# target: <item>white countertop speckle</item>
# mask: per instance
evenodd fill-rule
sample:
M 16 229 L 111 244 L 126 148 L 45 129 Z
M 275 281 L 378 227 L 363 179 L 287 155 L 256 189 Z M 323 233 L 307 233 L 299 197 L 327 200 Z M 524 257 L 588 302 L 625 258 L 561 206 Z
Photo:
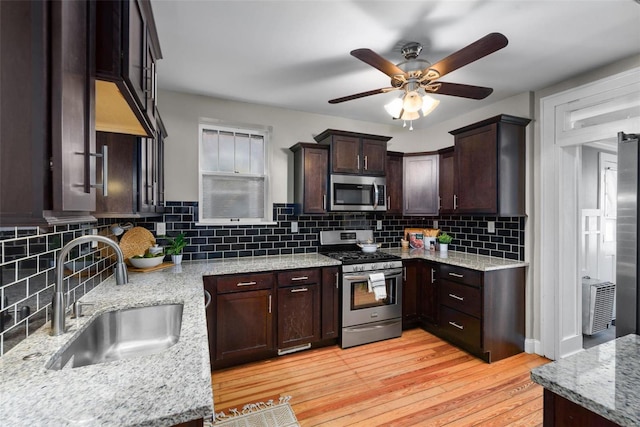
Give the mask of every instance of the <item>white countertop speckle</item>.
M 316 254 L 238 258 L 217 261 L 185 263 L 159 271 L 146 273 L 129 273 L 129 284 L 116 286 L 112 277 L 85 295 L 81 300 L 96 304 L 83 310 L 86 315 L 79 319 L 67 319 L 68 332 L 58 337 L 50 337 L 50 321 L 0 358 L 0 425 L 21 426 L 73 426 L 77 425 L 106 426 L 169 426 L 190 420 L 209 417 L 213 412 L 213 400 L 202 276 L 340 265 L 338 261 Z M 157 354 L 56 371 L 45 369 L 46 363 L 86 326 L 91 319 L 106 311 L 139 306 L 156 305 L 176 302 L 184 304 L 180 339 L 175 345 Z M 23 357 L 38 351 L 42 356 L 24 362 Z
M 640 336 L 631 334 L 533 369 L 531 373 L 531 379 L 546 389 L 622 426 L 640 426 Z

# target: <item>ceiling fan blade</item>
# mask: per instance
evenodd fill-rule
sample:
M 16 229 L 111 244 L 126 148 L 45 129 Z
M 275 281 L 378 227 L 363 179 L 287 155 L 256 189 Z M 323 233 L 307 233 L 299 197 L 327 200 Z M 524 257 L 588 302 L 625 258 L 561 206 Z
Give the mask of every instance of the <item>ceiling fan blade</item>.
M 508 43 L 508 39 L 503 35 L 499 33 L 490 33 L 482 38 L 452 54 L 429 67 L 423 74 L 426 75 L 428 70 L 435 70 L 441 77 L 453 71 L 492 53 L 505 47 Z
M 405 72 L 386 59 L 369 49 L 364 48 L 362 49 L 358 49 L 351 51 L 351 55 L 386 74 L 387 76 L 392 77 L 399 75 L 405 75 Z
M 424 87 L 427 92 L 473 99 L 483 99 L 490 95 L 493 91 L 492 88 L 468 85 L 464 84 L 450 83 L 438 81 Z
M 334 99 L 327 101 L 331 104 L 335 104 L 347 101 L 361 98 L 377 94 L 385 93 L 396 90 L 400 88 L 389 87 L 387 88 L 382 88 L 365 92 L 360 93 Z

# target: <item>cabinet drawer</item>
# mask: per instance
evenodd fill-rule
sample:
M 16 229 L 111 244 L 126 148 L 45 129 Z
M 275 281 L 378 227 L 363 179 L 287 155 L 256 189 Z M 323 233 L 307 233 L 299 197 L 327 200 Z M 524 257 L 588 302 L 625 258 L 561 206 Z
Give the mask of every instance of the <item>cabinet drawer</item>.
M 242 275 L 236 275 L 221 277 L 217 278 L 217 293 L 219 294 L 224 293 L 253 290 L 262 289 L 270 289 L 273 285 L 273 275 L 269 273 L 263 273 L 265 274 Z
M 440 320 L 439 324 L 441 329 L 447 333 L 447 335 L 454 339 L 477 349 L 481 348 L 481 321 L 478 319 L 448 307 L 440 305 Z
M 441 280 L 440 287 L 440 303 L 472 316 L 480 318 L 482 308 L 481 292 L 480 288 L 473 287 L 446 280 Z
M 307 284 L 315 284 L 320 283 L 320 269 L 309 269 L 307 270 L 294 270 L 290 271 L 280 272 L 277 275 L 278 286 L 280 287 L 295 286 Z
M 469 285 L 479 287 L 481 286 L 483 272 L 455 266 L 445 264 L 441 264 L 439 276 L 440 278 L 450 280 Z

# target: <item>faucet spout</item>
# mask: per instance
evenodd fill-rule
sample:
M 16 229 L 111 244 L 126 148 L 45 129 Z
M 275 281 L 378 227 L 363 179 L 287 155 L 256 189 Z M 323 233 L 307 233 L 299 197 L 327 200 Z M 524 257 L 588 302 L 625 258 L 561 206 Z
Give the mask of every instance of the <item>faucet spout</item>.
M 66 308 L 65 297 L 63 286 L 63 278 L 64 262 L 69 253 L 73 248 L 82 244 L 95 241 L 103 243 L 113 248 L 116 253 L 117 259 L 114 270 L 117 285 L 127 284 L 128 280 L 127 272 L 122 251 L 116 242 L 104 236 L 94 235 L 84 235 L 73 240 L 66 244 L 61 250 L 57 258 L 56 271 L 56 279 L 52 301 L 52 315 L 50 335 L 55 336 L 65 333 L 65 312 Z

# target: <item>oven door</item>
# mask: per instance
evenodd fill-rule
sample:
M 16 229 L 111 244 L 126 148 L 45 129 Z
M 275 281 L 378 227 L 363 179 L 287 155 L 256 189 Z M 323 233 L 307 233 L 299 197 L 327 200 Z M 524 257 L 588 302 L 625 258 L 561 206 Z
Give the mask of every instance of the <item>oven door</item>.
M 369 291 L 368 281 L 369 273 L 365 272 L 343 273 L 343 316 L 342 323 L 343 327 L 348 327 L 398 318 L 402 317 L 402 268 L 380 271 L 385 274 L 386 298 L 377 301 L 374 293 Z

